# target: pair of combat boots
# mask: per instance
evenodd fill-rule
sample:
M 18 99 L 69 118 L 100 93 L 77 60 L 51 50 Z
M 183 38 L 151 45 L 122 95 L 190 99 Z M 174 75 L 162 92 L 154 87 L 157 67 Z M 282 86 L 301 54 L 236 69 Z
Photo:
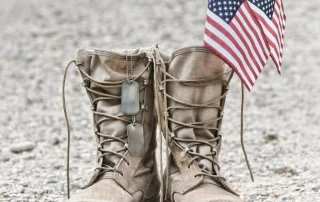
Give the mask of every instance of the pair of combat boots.
M 160 52 L 156 44 L 151 47 L 133 50 L 117 51 L 93 50 L 79 50 L 77 58 L 69 63 L 66 69 L 63 87 L 63 94 L 66 75 L 69 66 L 73 63 L 78 67 L 91 103 L 94 117 L 95 134 L 97 141 L 97 163 L 95 171 L 87 184 L 76 194 L 70 198 L 69 183 L 69 156 L 70 134 L 68 119 L 68 160 L 67 164 L 68 188 L 68 202 L 156 202 L 160 201 L 173 202 L 242 202 L 237 193 L 228 184 L 221 174 L 218 159 L 221 147 L 221 127 L 225 101 L 233 71 L 220 59 L 203 46 L 193 46 L 179 49 L 169 55 Z M 162 156 L 160 151 L 160 164 L 156 161 L 155 154 L 157 142 L 157 134 L 163 134 L 166 142 L 167 167 L 162 178 Z M 157 124 L 162 131 L 157 133 Z M 162 137 L 158 137 L 160 148 Z M 65 100 L 63 96 L 65 114 Z

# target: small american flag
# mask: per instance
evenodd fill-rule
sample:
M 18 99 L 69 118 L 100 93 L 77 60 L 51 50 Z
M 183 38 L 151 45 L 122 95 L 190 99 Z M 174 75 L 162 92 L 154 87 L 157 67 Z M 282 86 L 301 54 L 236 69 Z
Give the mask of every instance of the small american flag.
M 286 16 L 285 17 L 283 4 L 281 0 L 248 0 L 250 6 L 254 12 L 255 15 L 262 27 L 266 37 L 267 38 L 271 53 L 271 56 L 278 70 L 279 74 L 281 73 L 282 59 L 283 52 L 284 36 Z
M 251 8 L 247 0 L 209 0 L 205 28 L 204 45 L 223 60 L 231 67 L 232 67 L 243 82 L 247 89 L 250 91 L 266 63 L 267 60 L 270 55 L 270 50 L 267 39 L 259 22 Z

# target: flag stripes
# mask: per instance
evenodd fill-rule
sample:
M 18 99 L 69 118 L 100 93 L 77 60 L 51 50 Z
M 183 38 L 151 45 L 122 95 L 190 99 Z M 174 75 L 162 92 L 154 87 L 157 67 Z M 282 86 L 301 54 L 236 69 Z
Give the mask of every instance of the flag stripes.
M 255 15 L 259 21 L 267 38 L 271 53 L 271 57 L 276 65 L 277 68 L 279 73 L 281 73 L 281 70 L 283 53 L 284 35 L 285 27 L 286 15 L 285 17 L 284 11 L 283 4 L 281 0 L 276 0 L 273 2 L 270 0 L 268 0 L 268 4 L 270 2 L 275 5 L 274 6 L 272 18 L 270 19 L 263 10 L 253 3 L 255 2 L 259 2 L 258 0 L 252 1 L 254 0 L 249 0 L 249 4 L 252 10 L 254 11 Z M 264 1 L 260 0 L 260 3 Z
M 244 83 L 247 89 L 250 91 L 266 63 L 267 60 L 270 54 L 269 46 L 260 24 L 251 9 L 247 1 L 235 0 L 229 1 L 209 0 L 205 28 L 204 45 L 223 60 L 231 67 L 232 67 Z M 233 5 L 239 5 L 237 8 Z

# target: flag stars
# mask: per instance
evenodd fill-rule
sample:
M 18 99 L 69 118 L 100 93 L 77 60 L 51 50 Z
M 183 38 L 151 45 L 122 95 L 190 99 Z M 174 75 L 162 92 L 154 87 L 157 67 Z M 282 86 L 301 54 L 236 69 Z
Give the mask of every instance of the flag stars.
M 240 7 L 242 5 L 243 1 L 244 0 L 209 0 L 209 4 L 208 8 L 215 14 L 217 15 L 223 20 L 227 23 L 230 23 Z
M 272 18 L 274 10 L 275 4 L 275 0 L 248 0 L 250 4 L 251 3 L 254 4 L 256 6 L 270 19 Z

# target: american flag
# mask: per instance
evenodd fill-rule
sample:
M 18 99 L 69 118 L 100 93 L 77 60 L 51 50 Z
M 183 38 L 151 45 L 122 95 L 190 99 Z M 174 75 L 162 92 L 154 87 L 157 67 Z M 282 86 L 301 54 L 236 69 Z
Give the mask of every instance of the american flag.
M 237 74 L 243 82 L 247 89 L 250 91 L 266 63 L 267 60 L 270 55 L 270 51 L 267 39 L 259 22 L 249 5 L 248 0 L 209 0 L 205 28 L 204 45 L 228 64 Z
M 271 53 L 271 56 L 278 70 L 279 74 L 281 73 L 282 59 L 283 52 L 284 36 L 286 16 L 285 17 L 283 4 L 281 0 L 248 0 L 250 6 L 254 12 L 255 15 L 262 27 L 266 37 L 267 38 Z

